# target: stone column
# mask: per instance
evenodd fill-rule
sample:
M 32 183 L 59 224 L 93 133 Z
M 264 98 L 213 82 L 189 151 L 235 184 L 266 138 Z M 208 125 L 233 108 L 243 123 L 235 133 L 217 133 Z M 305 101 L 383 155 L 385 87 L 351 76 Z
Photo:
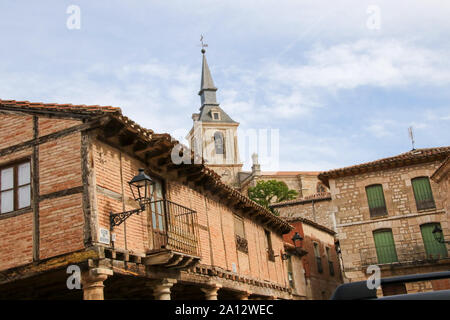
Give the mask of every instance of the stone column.
M 171 300 L 171 290 L 172 286 L 178 281 L 175 279 L 163 279 L 156 282 L 151 283 L 150 285 L 152 286 L 155 299 L 156 300 Z
M 205 288 L 200 288 L 205 294 L 205 299 L 208 300 L 217 300 L 218 292 L 217 294 L 218 290 L 223 286 L 221 284 L 215 283 L 217 284 L 212 284 L 212 285 Z
M 103 268 L 95 268 L 87 271 L 83 273 L 81 281 L 83 290 L 83 300 L 104 300 L 104 287 L 103 283 L 107 278 L 109 276 L 113 275 L 113 271 L 109 269 Z
M 239 292 L 238 295 L 238 299 L 241 300 L 248 300 L 248 299 L 251 294 L 251 292 L 249 291 L 241 291 L 243 292 Z

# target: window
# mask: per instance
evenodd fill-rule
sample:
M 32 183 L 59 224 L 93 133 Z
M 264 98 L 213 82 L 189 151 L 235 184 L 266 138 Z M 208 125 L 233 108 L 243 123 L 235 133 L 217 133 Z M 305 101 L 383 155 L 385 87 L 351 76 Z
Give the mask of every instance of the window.
M 213 120 L 220 120 L 220 113 L 218 112 L 212 112 L 212 116 Z
M 245 237 L 244 226 L 244 222 L 242 218 L 236 215 L 234 215 L 234 222 L 235 232 L 236 244 L 237 250 L 242 251 L 240 252 L 248 253 L 248 242 L 246 238 Z
M 225 149 L 223 133 L 221 132 L 215 132 L 214 134 L 214 138 L 215 148 L 216 154 L 225 154 Z
M 152 226 L 154 230 L 165 231 L 164 203 L 160 200 L 164 200 L 161 181 L 158 180 L 152 177 L 154 183 L 150 187 L 150 192 L 152 199 L 151 205 L 152 219 Z
M 266 230 L 264 231 L 265 233 L 266 244 L 268 255 L 268 259 L 271 261 L 275 261 L 275 255 L 272 247 L 271 236 L 270 231 Z
M 20 163 L 2 168 L 0 174 L 0 213 L 8 213 L 20 209 L 30 207 L 31 201 L 31 178 L 30 161 Z
M 317 265 L 317 268 L 319 273 L 323 273 L 323 268 L 320 253 L 319 244 L 315 242 L 313 244 L 314 248 L 314 252 Z
M 329 270 L 331 276 L 334 276 L 335 272 L 334 271 L 334 267 L 332 259 L 330 255 L 330 248 L 328 247 L 326 247 L 326 253 L 328 262 Z
M 382 216 L 387 214 L 387 210 L 386 208 L 382 185 L 380 184 L 376 184 L 378 185 L 374 185 L 368 186 L 366 187 L 366 191 L 368 202 L 370 214 L 371 218 L 372 217 Z
M 398 260 L 395 245 L 391 229 L 384 229 L 382 230 L 377 230 L 373 232 L 374 239 L 377 256 L 379 264 L 391 263 L 399 261 Z
M 320 182 L 318 182 L 316 188 L 317 193 L 321 193 L 326 192 L 326 189 L 324 185 Z
M 411 180 L 415 198 L 417 210 L 422 210 L 435 208 L 435 205 L 430 184 L 428 177 L 419 177 Z
M 421 225 L 421 231 L 424 244 L 427 258 L 436 259 L 442 258 L 446 258 L 448 254 L 447 249 L 445 243 L 441 243 L 436 240 L 432 232 L 437 225 L 440 229 L 440 223 L 429 223 Z
M 289 284 L 291 288 L 295 288 L 294 280 L 293 275 L 293 271 L 292 260 L 291 256 L 289 256 L 287 262 L 287 267 L 288 271 L 287 272 Z

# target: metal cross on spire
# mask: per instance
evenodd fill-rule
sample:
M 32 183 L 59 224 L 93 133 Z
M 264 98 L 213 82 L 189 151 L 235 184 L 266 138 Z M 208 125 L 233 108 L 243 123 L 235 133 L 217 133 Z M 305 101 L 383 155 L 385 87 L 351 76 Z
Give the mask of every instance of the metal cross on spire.
M 200 40 L 201 44 L 201 48 L 202 47 L 201 51 L 204 55 L 205 51 L 206 53 L 205 48 L 208 47 L 208 44 L 204 43 L 203 40 L 204 38 L 202 34 Z

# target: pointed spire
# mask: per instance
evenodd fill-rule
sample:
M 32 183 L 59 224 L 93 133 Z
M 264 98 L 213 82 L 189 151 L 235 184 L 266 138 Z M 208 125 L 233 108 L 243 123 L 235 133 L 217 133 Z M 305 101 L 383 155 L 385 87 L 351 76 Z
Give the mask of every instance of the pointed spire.
M 202 67 L 202 71 L 201 84 L 199 94 L 201 98 L 201 102 L 202 108 L 206 104 L 218 105 L 216 98 L 216 93 L 217 89 L 214 84 L 205 55 L 205 50 L 203 47 L 201 51 L 203 55 Z

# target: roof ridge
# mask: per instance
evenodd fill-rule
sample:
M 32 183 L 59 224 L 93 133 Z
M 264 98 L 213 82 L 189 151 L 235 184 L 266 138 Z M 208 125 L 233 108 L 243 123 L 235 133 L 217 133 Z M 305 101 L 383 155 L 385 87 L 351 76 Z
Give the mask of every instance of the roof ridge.
M 10 100 L 4 100 L 0 99 L 0 107 L 2 106 L 22 108 L 31 109 L 38 109 L 38 108 L 51 110 L 58 109 L 63 112 L 67 110 L 74 112 L 91 113 L 96 112 L 100 112 L 117 113 L 122 114 L 122 111 L 120 107 L 105 106 L 95 105 L 78 104 L 62 103 L 49 103 L 24 101 Z
M 336 176 L 356 174 L 361 170 L 375 170 L 381 166 L 392 165 L 397 165 L 404 161 L 422 161 L 428 157 L 441 155 L 445 155 L 450 153 L 450 146 L 441 146 L 443 147 L 424 148 L 418 149 L 414 149 L 407 152 L 401 153 L 394 156 L 382 158 L 375 160 L 354 165 L 344 167 L 321 172 L 318 177 L 323 182 L 328 186 L 328 177 L 336 175 Z

